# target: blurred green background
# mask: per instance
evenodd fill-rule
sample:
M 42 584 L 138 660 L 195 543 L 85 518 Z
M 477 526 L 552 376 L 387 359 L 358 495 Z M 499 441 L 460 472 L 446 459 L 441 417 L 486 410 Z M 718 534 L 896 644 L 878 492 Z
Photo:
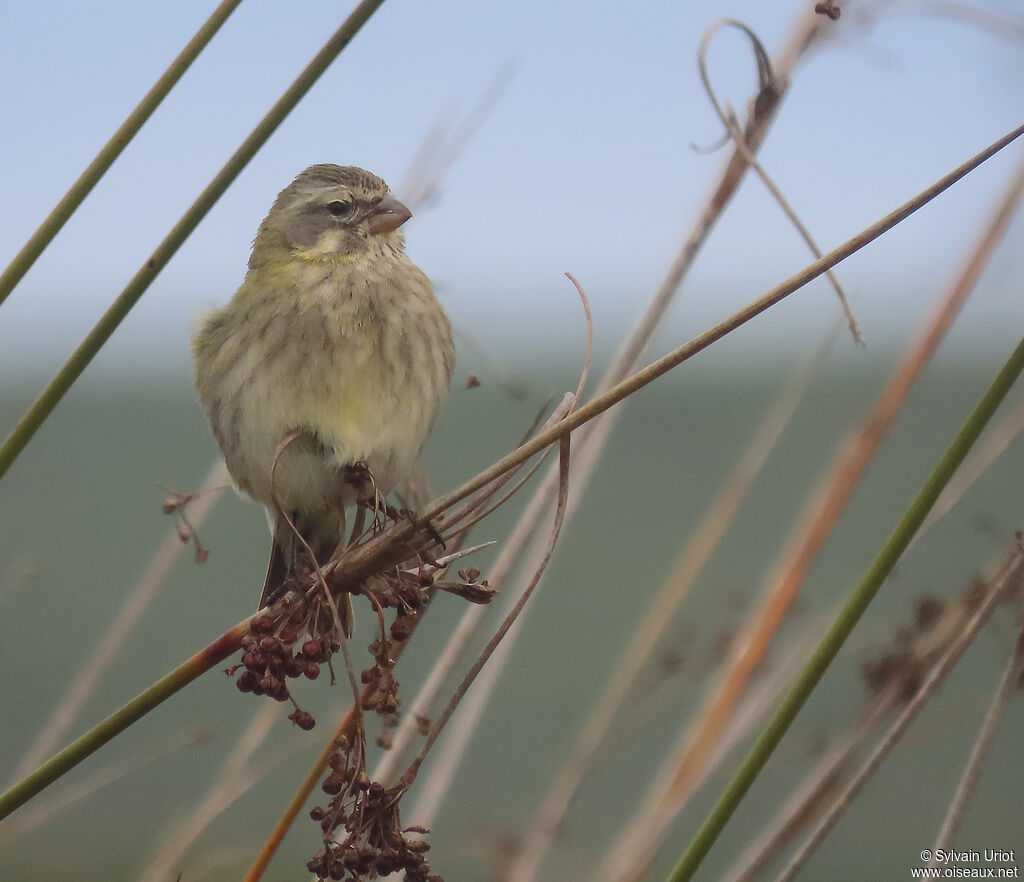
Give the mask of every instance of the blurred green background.
M 625 403 L 604 464 L 590 485 L 529 613 L 526 629 L 430 836 L 433 867 L 450 880 L 486 879 L 507 839 L 522 829 L 645 607 L 790 368 L 781 358 L 742 368 L 712 349 Z M 190 490 L 203 478 L 216 452 L 183 371 L 157 382 L 85 378 L 3 482 L 0 643 L 4 660 L 4 766 L 16 763 L 173 522 L 159 510 L 168 488 Z M 729 638 L 768 572 L 811 485 L 877 394 L 897 354 L 855 351 L 847 339 L 817 378 L 738 518 L 698 584 L 624 716 L 605 760 L 580 793 L 543 879 L 577 879 L 626 819 L 677 728 L 698 703 Z M 57 785 L 78 781 L 106 762 L 142 755 L 178 732 L 207 732 L 211 738 L 155 761 L 57 816 L 4 851 L 4 878 L 42 881 L 73 871 L 81 879 L 134 879 L 166 833 L 203 794 L 259 703 L 214 672 L 170 700 Z M 709 859 L 703 879 L 726 867 L 800 773 L 819 755 L 821 743 L 853 722 L 865 696 L 858 665 L 884 651 L 922 593 L 953 597 L 1006 551 L 1020 522 L 1024 450 L 1018 442 L 901 564 Z M 807 879 L 899 878 L 931 840 L 1014 634 L 1005 613 L 982 638 L 807 870 Z M 823 553 L 770 658 L 778 662 L 792 637 L 812 627 L 849 591 L 997 368 L 995 361 L 952 358 L 929 368 Z M 183 547 L 180 564 L 72 731 L 93 723 L 252 610 L 261 585 L 268 537 L 259 508 L 226 490 L 199 534 L 211 557 L 198 566 Z M 460 369 L 481 376 L 481 388 L 455 391 L 426 457 L 435 490 L 452 487 L 512 446 L 550 394 L 573 388 L 575 368 L 567 363 L 500 372 L 468 351 Z M 348 692 L 321 679 L 297 692 L 321 722 L 305 734 L 281 719 L 257 757 L 273 766 L 243 798 L 210 826 L 180 869 L 183 879 L 237 879 L 304 774 Z M 1017 701 L 998 739 L 958 844 L 1012 849 L 1023 844 L 1017 798 L 1021 784 L 1015 737 L 1024 715 Z M 461 600 L 440 595 L 397 672 L 407 701 L 463 609 Z M 319 843 L 317 826 L 301 817 L 266 878 L 292 880 Z M 661 879 L 725 780 L 720 775 L 690 804 L 650 878 Z M 34 386 L 6 383 L 3 389 L 2 421 L 12 423 L 30 399 Z M 502 538 L 519 504 L 517 500 L 477 529 L 476 539 Z M 474 561 L 486 574 L 492 551 Z M 364 648 L 370 637 L 361 629 L 353 645 Z M 367 610 L 357 601 L 359 623 L 368 626 Z M 501 384 L 516 385 L 522 397 L 512 398 Z

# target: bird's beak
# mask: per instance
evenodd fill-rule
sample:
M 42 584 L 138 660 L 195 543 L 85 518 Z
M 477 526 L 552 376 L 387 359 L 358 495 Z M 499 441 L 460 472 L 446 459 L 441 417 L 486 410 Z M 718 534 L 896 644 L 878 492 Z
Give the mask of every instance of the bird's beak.
M 368 225 L 369 232 L 373 235 L 395 231 L 413 215 L 406 206 L 393 196 L 386 196 L 377 204 L 369 218 Z

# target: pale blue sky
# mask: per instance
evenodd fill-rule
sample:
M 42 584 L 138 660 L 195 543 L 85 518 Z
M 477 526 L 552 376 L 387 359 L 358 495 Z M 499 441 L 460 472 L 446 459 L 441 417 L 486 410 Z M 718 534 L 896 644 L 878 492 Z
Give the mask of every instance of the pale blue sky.
M 407 224 L 409 251 L 437 284 L 456 323 L 486 348 L 579 349 L 578 307 L 562 271 L 577 274 L 594 302 L 598 343 L 611 349 L 664 274 L 723 160 L 693 152 L 689 144 L 714 142 L 720 131 L 699 83 L 694 57 L 703 31 L 722 15 L 743 19 L 776 51 L 805 2 L 608 2 L 520 0 L 514 3 L 389 0 L 267 144 L 148 292 L 97 367 L 120 369 L 127 359 L 157 372 L 186 364 L 188 329 L 204 306 L 226 300 L 241 280 L 251 237 L 276 193 L 305 165 L 326 161 L 366 166 L 400 190 L 407 164 L 432 123 L 466 114 L 503 64 L 516 71 L 503 97 L 447 179 L 440 202 Z M 1024 44 L 962 22 L 910 13 L 926 4 L 878 5 L 870 22 L 856 0 L 833 27 L 835 38 L 805 61 L 761 156 L 824 248 L 831 248 L 1024 120 Z M 51 374 L 236 146 L 350 10 L 347 2 L 246 0 L 7 303 L 0 307 L 0 373 L 33 368 Z M 8 4 L 0 63 L 4 210 L 0 214 L 0 258 L 5 264 L 214 6 L 213 0 L 157 4 L 50 2 Z M 899 339 L 940 292 L 1023 153 L 1017 145 L 841 270 L 870 344 Z M 700 260 L 660 340 L 663 346 L 693 334 L 809 262 L 806 251 L 757 182 L 751 178 Z M 952 343 L 967 348 L 987 338 L 1010 340 L 1021 327 L 1024 224 L 1018 221 Z M 815 337 L 835 308 L 821 283 L 729 342 L 736 350 L 772 350 L 794 336 Z M 725 31 L 712 49 L 712 73 L 723 97 L 741 105 L 755 81 L 752 63 L 740 36 Z M 975 7 L 1021 17 L 1014 4 L 992 1 Z

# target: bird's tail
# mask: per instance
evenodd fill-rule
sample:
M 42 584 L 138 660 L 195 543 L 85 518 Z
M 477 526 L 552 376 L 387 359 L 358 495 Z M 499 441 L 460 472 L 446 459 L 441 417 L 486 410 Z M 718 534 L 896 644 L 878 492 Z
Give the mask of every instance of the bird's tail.
M 272 542 L 271 553 L 265 582 L 259 604 L 259 609 L 262 610 L 276 599 L 276 595 L 280 594 L 290 576 L 285 554 L 275 538 Z
M 299 562 L 304 560 L 309 568 L 308 554 L 291 533 L 291 528 L 286 525 L 286 539 L 282 542 L 282 531 L 275 530 L 265 582 L 259 604 L 261 610 L 280 598 L 301 570 Z M 353 628 L 354 616 L 350 594 L 346 592 L 336 599 L 338 615 L 346 638 L 351 637 Z M 334 543 L 309 543 L 320 565 L 325 564 L 334 552 Z M 301 551 L 295 552 L 297 546 Z

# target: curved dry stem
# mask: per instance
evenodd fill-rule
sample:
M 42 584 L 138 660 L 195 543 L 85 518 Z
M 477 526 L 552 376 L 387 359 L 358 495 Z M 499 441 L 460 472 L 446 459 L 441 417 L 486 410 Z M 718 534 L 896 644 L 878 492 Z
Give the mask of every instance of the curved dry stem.
M 543 451 L 541 458 L 511 490 L 482 512 L 471 519 L 466 519 L 513 477 L 514 471 L 507 472 L 490 487 L 485 489 L 472 501 L 446 520 L 445 527 L 450 537 L 463 533 L 505 503 L 522 488 L 539 469 L 553 448 L 548 448 Z M 544 423 L 543 428 L 553 427 L 572 411 L 580 400 L 588 378 L 593 355 L 594 328 L 591 307 L 583 287 L 571 273 L 564 273 L 575 288 L 583 306 L 586 335 L 585 355 L 575 395 L 566 395 Z M 535 423 L 524 438 L 523 444 L 537 427 Z
M 751 42 L 757 64 L 761 91 L 774 88 L 775 80 L 767 51 L 754 31 L 742 22 L 734 19 L 723 19 L 712 25 L 702 39 L 698 55 L 699 70 L 705 90 L 714 109 L 737 150 L 754 170 L 795 227 L 815 257 L 820 258 L 822 253 L 811 234 L 774 181 L 767 173 L 748 145 L 731 108 L 723 109 L 712 86 L 707 68 L 707 52 L 712 39 L 722 27 L 734 27 L 743 32 Z M 825 275 L 835 290 L 852 337 L 858 345 L 864 346 L 863 337 L 846 295 L 835 273 L 830 269 Z
M 435 757 L 427 780 L 420 783 L 417 800 L 410 813 L 418 822 L 430 826 L 455 770 L 463 755 L 463 748 L 476 724 L 485 702 L 480 696 L 489 694 L 503 666 L 504 656 L 509 650 L 514 636 L 514 630 L 502 642 L 477 680 L 472 695 L 460 707 L 457 717 L 448 727 L 448 734 L 440 751 Z M 474 636 L 486 612 L 486 607 L 474 606 L 466 609 L 447 641 L 427 680 L 421 688 L 413 704 L 413 712 L 426 717 L 447 677 Z M 492 565 L 488 569 L 488 583 L 503 590 L 508 573 L 521 561 L 523 548 L 534 534 L 542 520 L 548 500 L 542 488 L 538 488 L 527 504 Z M 395 748 L 404 749 L 413 734 L 410 728 L 403 739 L 401 730 L 396 734 Z M 506 600 L 510 607 L 521 593 L 505 591 Z M 391 762 L 386 757 L 382 762 L 391 771 Z M 397 751 L 393 764 L 397 764 Z
M 594 332 L 593 319 L 589 300 L 583 288 L 576 278 L 570 273 L 566 271 L 565 275 L 575 288 L 580 298 L 584 313 L 586 325 L 586 347 L 584 361 L 575 395 L 575 404 L 580 401 L 588 378 L 593 354 Z
M 522 845 L 507 871 L 506 882 L 527 882 L 535 878 L 570 805 L 585 777 L 593 767 L 601 747 L 652 654 L 660 644 L 701 571 L 728 528 L 751 486 L 785 429 L 835 337 L 831 333 L 826 342 L 785 387 L 768 409 L 732 472 L 726 479 L 637 627 L 580 732 L 566 761 L 554 778 L 522 840 Z
M 1023 124 L 990 145 L 963 164 L 881 219 L 717 325 L 658 359 L 580 407 L 558 425 L 539 433 L 535 437 L 454 490 L 438 498 L 425 509 L 419 520 L 427 522 L 557 440 L 615 405 L 753 319 L 864 247 L 904 220 L 1022 135 L 1024 131 Z M 367 563 L 381 553 L 381 546 L 393 541 L 391 536 L 382 536 L 365 546 L 360 564 Z M 395 529 L 405 538 L 412 532 L 412 525 Z
M 471 608 L 466 611 L 431 671 L 430 676 L 417 695 L 412 709 L 406 716 L 395 735 L 391 751 L 381 762 L 378 768 L 378 780 L 383 780 L 390 776 L 399 756 L 409 743 L 415 731 L 415 717 L 426 715 L 440 688 L 474 633 L 485 612 L 482 608 Z M 539 490 L 522 515 L 489 574 L 488 581 L 494 589 L 502 584 L 521 547 L 536 526 L 541 512 L 537 504 L 543 493 Z M 593 350 L 593 322 L 589 301 L 582 286 L 570 273 L 566 273 L 580 297 L 586 323 L 586 348 L 576 392 L 565 396 L 545 424 L 552 426 L 570 414 L 579 401 L 588 379 Z M 552 448 L 548 448 L 524 478 L 498 504 L 491 506 L 485 514 L 492 511 L 528 480 L 544 462 Z M 485 515 L 479 515 L 467 524 L 460 526 L 457 533 L 462 533 Z M 546 562 L 537 566 L 540 571 L 546 566 Z
M 547 553 L 515 606 L 499 627 L 453 694 L 452 698 L 431 729 L 419 753 L 401 777 L 403 788 L 407 790 L 415 779 L 419 769 L 438 737 L 483 667 L 519 616 L 540 580 L 552 556 L 559 537 L 564 518 L 568 494 L 570 440 L 567 434 L 559 440 L 559 466 L 560 476 L 559 493 L 555 516 L 548 544 Z
M 511 469 L 479 492 L 465 505 L 451 515 L 444 517 L 444 528 L 448 539 L 463 535 L 473 526 L 506 502 L 522 488 L 547 460 L 553 448 L 550 447 L 542 451 L 538 459 L 516 483 L 502 496 L 496 501 L 490 502 L 495 494 L 517 474 L 523 464 Z M 572 393 L 566 393 L 541 427 L 540 432 L 555 426 L 569 414 L 576 399 Z

